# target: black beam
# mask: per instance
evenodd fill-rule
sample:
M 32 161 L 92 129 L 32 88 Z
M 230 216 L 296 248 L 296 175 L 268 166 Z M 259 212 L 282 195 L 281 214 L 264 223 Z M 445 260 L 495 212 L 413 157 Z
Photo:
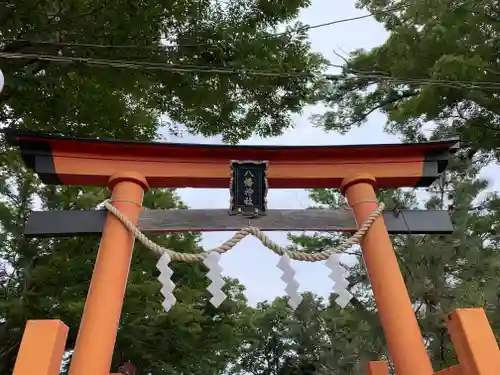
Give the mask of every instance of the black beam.
M 249 219 L 241 216 L 230 216 L 227 210 L 221 209 L 184 209 L 180 210 L 144 210 L 140 215 L 138 226 L 145 233 L 177 232 L 235 231 L 249 225 Z M 250 220 L 250 224 L 259 228 L 264 231 L 299 231 L 352 232 L 356 231 L 356 225 L 352 212 L 348 210 L 308 209 L 304 210 L 268 210 L 267 215 L 256 218 Z M 102 233 L 106 216 L 106 210 L 96 210 L 94 211 L 37 211 L 30 214 L 27 221 L 24 233 L 29 237 L 58 237 L 98 235 Z M 448 211 L 432 210 L 401 210 L 399 214 L 387 209 L 383 214 L 389 234 L 448 234 L 453 232 L 453 226 Z

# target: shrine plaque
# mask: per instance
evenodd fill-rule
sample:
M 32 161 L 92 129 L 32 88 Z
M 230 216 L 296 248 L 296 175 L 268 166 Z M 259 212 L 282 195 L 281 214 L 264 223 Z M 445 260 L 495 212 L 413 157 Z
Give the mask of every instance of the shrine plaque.
M 229 215 L 257 216 L 265 214 L 267 207 L 267 192 L 268 188 L 267 177 L 267 173 L 268 161 L 231 161 L 230 201 Z

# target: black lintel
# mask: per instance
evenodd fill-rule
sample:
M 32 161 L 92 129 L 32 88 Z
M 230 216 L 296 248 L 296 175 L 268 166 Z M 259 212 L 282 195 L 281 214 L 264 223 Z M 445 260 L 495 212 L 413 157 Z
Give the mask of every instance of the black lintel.
M 138 225 L 141 230 L 146 233 L 173 232 L 236 231 L 249 224 L 249 218 L 228 215 L 228 211 L 223 209 L 183 209 L 181 210 L 145 210 L 141 213 Z M 353 232 L 357 229 L 351 210 L 306 209 L 305 210 L 268 210 L 267 215 L 250 220 L 250 224 L 260 228 L 265 231 L 330 231 Z M 35 211 L 29 215 L 24 232 L 27 237 L 58 237 L 98 235 L 102 233 L 106 216 L 106 210 L 80 211 Z M 453 226 L 448 212 L 439 210 L 402 210 L 397 214 L 390 210 L 386 210 L 383 214 L 389 234 L 448 234 L 453 232 Z

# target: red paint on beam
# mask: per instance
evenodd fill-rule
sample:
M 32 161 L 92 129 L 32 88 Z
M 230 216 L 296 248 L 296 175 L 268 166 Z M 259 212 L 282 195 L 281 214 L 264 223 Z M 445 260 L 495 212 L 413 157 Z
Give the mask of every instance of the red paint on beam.
M 343 178 L 360 173 L 367 173 L 375 177 L 380 188 L 428 186 L 445 170 L 450 153 L 454 152 L 458 141 L 452 140 L 415 144 L 362 145 L 336 146 L 256 146 L 200 145 L 173 143 L 150 143 L 74 138 L 22 131 L 4 130 L 10 144 L 18 146 L 28 167 L 32 168 L 45 183 L 84 186 L 106 186 L 110 176 L 120 171 L 130 170 L 139 172 L 146 177 L 151 187 L 156 188 L 164 187 L 181 188 L 185 187 L 228 188 L 230 169 L 229 164 L 230 160 L 269 160 L 268 180 L 270 188 L 338 188 Z

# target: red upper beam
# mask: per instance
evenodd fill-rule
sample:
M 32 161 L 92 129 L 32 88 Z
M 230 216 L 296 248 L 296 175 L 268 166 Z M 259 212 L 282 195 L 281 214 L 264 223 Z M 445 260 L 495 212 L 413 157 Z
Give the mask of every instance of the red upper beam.
M 19 147 L 26 165 L 37 173 L 43 182 L 50 184 L 106 186 L 109 176 L 121 170 L 133 170 L 143 173 L 152 187 L 229 187 L 229 161 L 234 160 L 269 160 L 269 187 L 274 188 L 307 188 L 338 187 L 341 180 L 351 174 L 368 173 L 377 178 L 379 187 L 428 186 L 443 172 L 447 165 L 449 157 L 457 148 L 457 140 L 447 140 L 428 143 L 344 146 L 254 146 L 202 145 L 171 143 L 149 143 L 64 137 L 16 130 L 5 130 L 9 144 Z

